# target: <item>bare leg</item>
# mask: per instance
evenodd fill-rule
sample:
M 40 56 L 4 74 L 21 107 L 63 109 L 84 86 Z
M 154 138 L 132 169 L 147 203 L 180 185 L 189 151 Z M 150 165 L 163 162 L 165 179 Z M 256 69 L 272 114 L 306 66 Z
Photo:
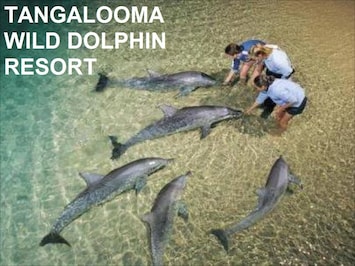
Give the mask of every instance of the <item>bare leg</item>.
M 284 132 L 287 128 L 289 122 L 292 118 L 294 116 L 286 112 L 283 112 L 280 116 L 278 120 L 278 123 L 280 127 L 281 131 L 280 133 Z
M 252 75 L 251 77 L 251 81 L 254 82 L 255 77 L 259 76 L 262 72 L 264 68 L 264 64 L 263 63 L 260 63 L 256 64 Z M 252 62 L 255 64 L 255 61 Z
M 250 60 L 249 62 L 243 62 L 243 63 L 240 70 L 240 77 L 241 81 L 242 79 L 246 80 L 249 69 L 252 67 L 253 63 L 252 64 Z
M 262 72 L 264 68 L 264 64 L 262 63 L 258 63 L 257 65 L 255 60 L 252 60 L 248 62 L 250 65 L 249 69 L 250 68 L 254 66 L 254 69 L 252 74 L 248 82 L 248 85 L 252 87 L 254 86 L 254 81 L 255 77 L 259 76 Z

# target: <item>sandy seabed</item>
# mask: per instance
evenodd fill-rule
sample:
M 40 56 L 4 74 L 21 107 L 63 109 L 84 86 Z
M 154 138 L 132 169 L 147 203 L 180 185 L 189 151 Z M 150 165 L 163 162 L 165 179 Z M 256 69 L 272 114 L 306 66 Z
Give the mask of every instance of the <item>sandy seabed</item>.
M 207 104 L 222 105 L 245 109 L 252 103 L 256 94 L 252 88 L 242 86 L 202 88 L 183 98 L 174 98 L 176 92 L 159 93 L 133 90 L 117 87 L 98 94 L 92 92 L 98 76 L 61 76 L 31 77 L 1 76 L 1 232 L 0 265 L 151 265 L 146 229 L 140 218 L 145 212 L 149 211 L 160 188 L 174 177 L 191 170 L 193 174 L 182 197 L 189 207 L 190 217 L 188 224 L 176 218 L 172 236 L 164 256 L 167 265 L 354 265 L 354 128 L 354 32 L 354 1 L 180 1 L 178 5 L 164 1 L 148 1 L 141 5 L 159 5 L 165 20 L 164 24 L 97 24 L 88 26 L 66 25 L 62 32 L 71 30 L 113 33 L 117 31 L 149 31 L 166 32 L 167 49 L 145 50 L 123 48 L 118 50 L 63 50 L 54 55 L 36 52 L 31 56 L 99 58 L 95 68 L 113 77 L 122 79 L 146 75 L 145 69 L 149 68 L 164 73 L 192 70 L 202 71 L 222 80 L 231 63 L 223 56 L 224 47 L 230 42 L 258 38 L 278 45 L 288 53 L 296 69 L 294 79 L 305 88 L 309 101 L 304 113 L 294 118 L 288 131 L 280 137 L 271 136 L 268 132 L 274 125 L 273 119 L 263 120 L 257 114 L 242 119 L 218 124 L 207 138 L 200 140 L 199 130 L 178 134 L 132 146 L 118 161 L 110 161 L 111 147 L 107 136 L 115 133 L 122 142 L 150 123 L 163 116 L 157 106 L 164 103 L 178 107 Z M 136 159 L 150 156 L 175 158 L 174 163 L 151 177 L 146 188 L 137 196 L 131 191 L 102 206 L 93 208 L 63 230 L 62 234 L 72 245 L 72 249 L 62 245 L 39 247 L 39 243 L 63 209 L 85 186 L 77 172 L 86 171 L 105 173 Z M 255 207 L 257 201 L 256 190 L 264 185 L 270 168 L 279 155 L 283 155 L 293 171 L 304 182 L 304 190 L 295 189 L 293 195 L 285 197 L 274 211 L 253 227 L 232 237 L 230 253 L 226 254 L 216 238 L 207 232 L 213 228 L 225 227 L 242 219 Z M 5 51 L 6 56 L 23 56 L 21 52 Z M 103 4 L 95 0 L 90 5 L 98 7 Z M 107 5 L 116 7 L 117 1 L 108 1 Z

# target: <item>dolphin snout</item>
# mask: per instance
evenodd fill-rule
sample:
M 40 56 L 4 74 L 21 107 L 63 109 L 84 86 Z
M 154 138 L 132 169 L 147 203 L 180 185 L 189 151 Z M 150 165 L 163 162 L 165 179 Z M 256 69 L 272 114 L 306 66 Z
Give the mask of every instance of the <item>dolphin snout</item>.
M 168 164 L 173 163 L 175 159 L 173 158 L 168 158 L 170 159 L 166 159 L 167 163 Z
M 207 86 L 214 86 L 219 84 L 219 82 L 218 81 L 214 79 L 210 79 L 207 83 L 206 87 Z
M 185 176 L 189 176 L 193 174 L 192 173 L 189 169 L 189 171 L 185 173 Z
M 237 118 L 241 118 L 244 114 L 245 113 L 241 110 L 233 110 L 233 114 L 232 112 L 233 117 Z

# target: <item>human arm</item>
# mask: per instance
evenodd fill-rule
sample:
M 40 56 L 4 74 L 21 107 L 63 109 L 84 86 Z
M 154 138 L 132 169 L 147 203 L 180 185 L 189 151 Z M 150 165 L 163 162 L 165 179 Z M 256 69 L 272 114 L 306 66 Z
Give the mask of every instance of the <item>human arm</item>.
M 225 78 L 224 83 L 223 81 L 222 85 L 228 85 L 232 82 L 233 82 L 234 79 L 236 74 L 233 70 L 230 70 Z
M 234 58 L 232 62 L 231 68 L 229 72 L 225 78 L 223 85 L 227 85 L 234 81 L 235 77 L 240 74 L 239 73 L 240 60 L 238 58 Z
M 257 97 L 254 103 L 246 110 L 245 114 L 247 114 L 247 115 L 251 113 L 254 109 L 261 105 L 268 97 L 267 93 L 265 91 L 261 91 Z
M 245 112 L 245 114 L 249 115 L 252 111 L 260 105 L 260 102 L 259 104 L 256 100 Z

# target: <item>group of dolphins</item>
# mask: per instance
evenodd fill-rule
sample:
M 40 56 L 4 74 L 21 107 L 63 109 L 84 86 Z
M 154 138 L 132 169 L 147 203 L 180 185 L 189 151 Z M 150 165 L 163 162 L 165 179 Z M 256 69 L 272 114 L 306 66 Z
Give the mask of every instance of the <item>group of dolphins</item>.
M 137 194 L 145 185 L 149 176 L 168 165 L 174 159 L 167 159 L 155 157 L 137 159 L 104 175 L 89 173 L 79 173 L 87 185 L 85 189 L 77 195 L 75 199 L 68 204 L 52 226 L 51 231 L 40 241 L 40 247 L 50 243 L 63 243 L 71 246 L 60 234 L 63 229 L 93 206 L 102 204 L 129 190 L 135 190 Z M 159 106 L 165 115 L 161 119 L 147 126 L 122 144 L 117 141 L 117 137 L 109 136 L 113 146 L 111 159 L 117 159 L 131 146 L 137 143 L 185 131 L 201 128 L 201 139 L 206 137 L 209 133 L 212 125 L 227 119 L 238 119 L 243 115 L 243 111 L 223 106 L 195 106 L 178 109 L 168 105 Z M 186 185 L 187 178 L 192 173 L 188 172 L 175 178 L 161 189 L 155 200 L 151 211 L 140 218 L 149 225 L 150 237 L 150 245 L 153 265 L 163 265 L 163 255 L 172 230 L 174 218 L 178 215 L 187 220 L 189 215 L 186 206 L 181 199 L 182 193 Z M 209 232 L 217 237 L 227 252 L 229 248 L 229 239 L 231 235 L 249 227 L 258 221 L 274 208 L 285 193 L 292 182 L 302 187 L 301 181 L 293 175 L 284 159 L 280 156 L 272 166 L 265 186 L 258 190 L 258 205 L 244 220 L 225 229 L 214 229 Z M 149 77 L 137 78 L 126 80 L 112 80 L 102 74 L 96 86 L 96 91 L 103 91 L 107 86 L 120 84 L 137 89 L 160 90 L 170 88 L 180 88 L 180 96 L 185 95 L 199 87 L 213 86 L 217 81 L 205 73 L 194 71 L 187 71 L 173 74 L 161 75 L 151 72 Z

